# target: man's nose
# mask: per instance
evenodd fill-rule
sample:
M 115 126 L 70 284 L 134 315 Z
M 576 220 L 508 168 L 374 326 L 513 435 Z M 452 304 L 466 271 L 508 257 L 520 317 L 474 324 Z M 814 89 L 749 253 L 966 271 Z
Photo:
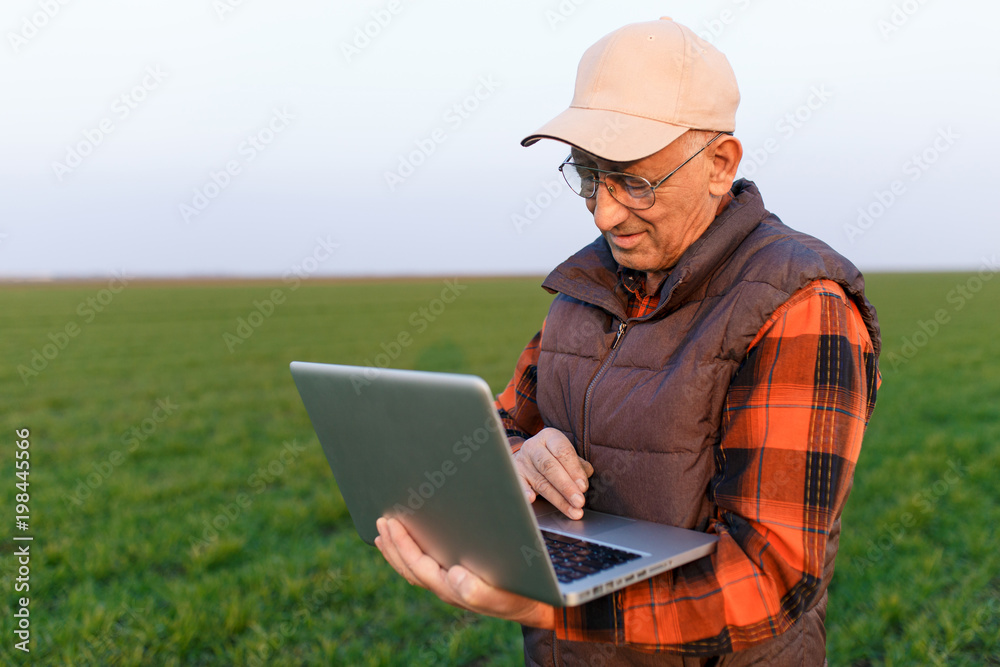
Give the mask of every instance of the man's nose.
M 596 225 L 602 233 L 609 231 L 626 220 L 629 214 L 629 209 L 614 198 L 608 189 L 608 185 L 602 182 L 598 186 L 594 198 L 590 200 L 593 204 L 592 211 Z M 613 183 L 610 187 L 614 187 Z

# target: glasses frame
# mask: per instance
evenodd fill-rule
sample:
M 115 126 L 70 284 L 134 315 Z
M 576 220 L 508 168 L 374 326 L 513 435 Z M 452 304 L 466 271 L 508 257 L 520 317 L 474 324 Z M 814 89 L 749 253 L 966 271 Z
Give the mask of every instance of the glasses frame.
M 590 199 L 596 197 L 599 185 L 605 185 L 612 197 L 619 203 L 633 210 L 646 210 L 655 205 L 656 197 L 656 189 L 723 135 L 732 135 L 732 132 L 720 132 L 696 152 L 660 180 L 654 185 L 646 178 L 625 172 L 603 170 L 579 164 L 572 162 L 573 157 L 571 153 L 558 168 L 567 184 L 574 193 L 583 198 Z M 640 207 L 632 206 L 621 201 L 616 195 L 615 184 L 606 182 L 610 176 L 620 176 L 639 179 L 645 182 L 649 188 L 652 195 L 649 206 Z M 563 168 L 566 166 L 571 166 L 606 175 L 604 179 L 595 178 L 596 185 L 592 194 L 588 196 L 576 191 Z

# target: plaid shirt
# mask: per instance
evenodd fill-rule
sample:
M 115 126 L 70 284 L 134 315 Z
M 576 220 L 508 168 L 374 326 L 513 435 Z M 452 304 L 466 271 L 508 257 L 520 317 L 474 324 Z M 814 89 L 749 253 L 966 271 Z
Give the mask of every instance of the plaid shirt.
M 870 337 L 857 308 L 834 281 L 817 280 L 794 294 L 761 327 L 731 382 L 723 409 L 720 441 L 714 449 L 716 471 L 708 491 L 716 511 L 706 531 L 720 536 L 716 553 L 578 607 L 553 609 L 554 627 L 560 640 L 609 642 L 642 650 L 707 655 L 744 649 L 786 631 L 806 610 L 806 603 L 822 580 L 828 536 L 846 501 L 867 423 L 873 410 L 880 377 Z M 519 358 L 513 380 L 495 402 L 514 445 L 544 428 L 535 399 L 538 352 L 544 325 Z M 625 271 L 621 279 L 629 294 L 628 317 L 640 317 L 656 309 L 658 295 L 644 296 L 641 280 Z

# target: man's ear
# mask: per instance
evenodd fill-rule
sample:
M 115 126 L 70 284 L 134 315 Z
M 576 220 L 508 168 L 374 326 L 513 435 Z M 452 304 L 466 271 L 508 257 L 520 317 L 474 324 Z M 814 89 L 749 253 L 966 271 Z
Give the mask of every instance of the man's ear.
M 730 190 L 743 154 L 742 144 L 740 140 L 730 135 L 724 135 L 715 142 L 710 175 L 709 190 L 713 196 L 723 196 Z

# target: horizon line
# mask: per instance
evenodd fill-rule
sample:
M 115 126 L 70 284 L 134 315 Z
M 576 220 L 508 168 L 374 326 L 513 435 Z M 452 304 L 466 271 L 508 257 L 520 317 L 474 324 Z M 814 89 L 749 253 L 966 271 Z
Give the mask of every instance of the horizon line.
M 88 284 L 105 282 L 110 278 L 114 279 L 119 275 L 126 277 L 128 282 L 148 283 L 197 284 L 258 283 L 289 282 L 295 280 L 305 283 L 326 284 L 330 283 L 367 281 L 390 282 L 413 280 L 427 281 L 449 279 L 478 280 L 544 278 L 548 272 L 455 273 L 434 273 L 364 274 L 309 276 L 305 277 L 292 275 L 264 274 L 151 274 L 127 276 L 128 271 L 120 270 L 115 274 L 85 274 L 58 276 L 0 276 L 0 285 L 29 285 Z M 895 274 L 952 274 L 975 273 L 978 269 L 965 267 L 916 269 L 912 268 L 885 268 L 861 271 L 864 275 Z

